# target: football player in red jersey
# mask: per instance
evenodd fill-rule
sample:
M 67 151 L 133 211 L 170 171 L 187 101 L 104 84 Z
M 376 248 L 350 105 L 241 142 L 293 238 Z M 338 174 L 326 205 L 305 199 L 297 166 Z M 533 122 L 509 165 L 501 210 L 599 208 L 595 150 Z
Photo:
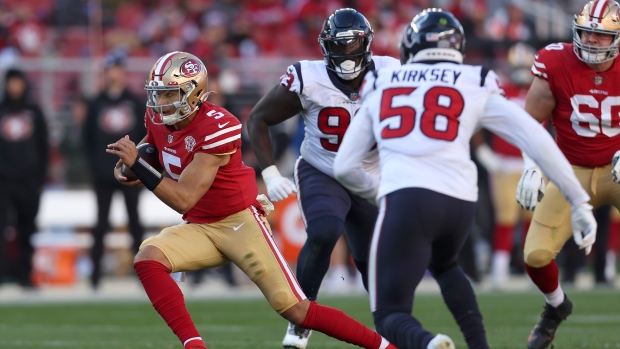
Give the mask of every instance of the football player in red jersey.
M 615 1 L 605 0 L 595 0 L 587 3 L 573 21 L 573 43 L 558 43 L 549 45 L 539 51 L 531 71 L 535 78 L 526 97 L 525 110 L 541 122 L 550 115 L 556 132 L 556 142 L 571 164 L 581 184 L 591 197 L 589 204 L 595 207 L 610 204 L 620 209 L 620 186 L 616 184 L 618 167 L 614 168 L 612 161 L 620 148 L 620 88 L 617 83 L 620 79 L 620 65 L 614 64 L 619 52 L 620 32 L 619 4 Z M 536 208 L 524 247 L 524 257 L 528 274 L 544 295 L 546 302 L 544 312 L 528 338 L 528 349 L 546 349 L 553 339 L 559 324 L 572 313 L 572 304 L 559 285 L 558 269 L 554 259 L 571 236 L 571 229 L 569 205 L 556 186 L 550 183 L 545 187 L 541 178 L 540 170 L 526 159 L 526 165 L 517 190 L 517 199 L 522 206 L 529 209 Z M 595 240 L 595 233 L 590 236 L 573 236 L 579 247 L 589 253 Z M 542 193 L 545 197 L 537 203 Z
M 299 326 L 317 330 L 338 339 L 366 348 L 395 348 L 380 335 L 338 310 L 320 305 L 307 299 L 274 242 L 266 215 L 274 206 L 263 196 L 258 196 L 254 170 L 242 163 L 241 151 L 241 125 L 238 119 L 223 108 L 208 102 L 208 78 L 205 66 L 197 57 L 188 53 L 175 51 L 162 56 L 152 67 L 145 86 L 148 97 L 145 123 L 147 130 L 145 141 L 154 145 L 158 150 L 160 160 L 170 178 L 164 177 L 139 158 L 135 145 L 127 136 L 110 145 L 106 151 L 119 156 L 120 160 L 113 172 L 119 182 L 133 186 L 143 184 L 167 205 L 183 215 L 185 223 L 166 228 L 159 234 L 144 241 L 134 260 L 134 267 L 152 304 L 187 349 L 206 349 L 205 344 L 186 309 L 182 292 L 170 276 L 171 272 L 197 270 L 233 262 L 258 286 L 273 308 L 287 320 Z M 139 180 L 129 182 L 120 172 L 121 162 L 132 169 Z

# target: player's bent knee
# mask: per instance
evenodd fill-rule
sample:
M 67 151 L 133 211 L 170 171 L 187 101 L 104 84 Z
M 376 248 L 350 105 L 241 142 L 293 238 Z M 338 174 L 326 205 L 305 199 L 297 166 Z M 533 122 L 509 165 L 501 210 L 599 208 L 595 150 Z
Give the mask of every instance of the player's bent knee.
M 546 250 L 542 250 L 534 250 L 526 254 L 524 258 L 525 264 L 531 267 L 536 268 L 540 268 L 545 266 L 549 264 L 553 260 L 555 256 L 551 251 Z
M 408 313 L 375 311 L 373 315 L 376 331 L 378 333 L 382 336 L 386 338 L 392 338 L 393 336 L 389 331 L 399 327 L 399 325 L 407 321 L 411 317 Z
M 275 310 L 279 313 L 283 313 L 287 307 L 292 308 L 299 303 L 296 304 L 291 307 L 292 298 L 288 292 L 282 291 L 278 291 L 268 298 L 271 306 Z
M 134 258 L 134 264 L 143 261 L 155 261 L 161 263 L 170 269 L 170 263 L 164 254 L 160 249 L 152 245 L 148 245 L 141 248 Z
M 334 246 L 341 235 L 344 224 L 339 218 L 331 216 L 327 216 L 312 220 L 308 225 L 307 230 L 308 238 L 307 236 L 308 243 L 310 243 L 316 248 L 320 248 L 326 246 Z
M 307 315 L 310 304 L 310 302 L 308 299 L 304 299 L 285 311 L 279 314 L 284 318 L 290 322 L 298 326 L 302 325 Z

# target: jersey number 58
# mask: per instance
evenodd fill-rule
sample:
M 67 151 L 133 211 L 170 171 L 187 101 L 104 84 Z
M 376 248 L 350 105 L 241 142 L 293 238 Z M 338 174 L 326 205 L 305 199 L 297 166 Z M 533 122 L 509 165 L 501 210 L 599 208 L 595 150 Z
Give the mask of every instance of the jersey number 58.
M 423 96 L 423 111 L 420 117 L 419 127 L 422 133 L 429 138 L 448 141 L 452 141 L 457 137 L 459 125 L 459 120 L 464 108 L 464 99 L 460 92 L 454 88 L 442 86 L 437 86 L 429 89 Z M 392 125 L 388 125 L 384 127 L 380 136 L 384 139 L 404 137 L 413 131 L 415 126 L 417 113 L 415 109 L 409 104 L 394 106 L 394 98 L 405 95 L 409 95 L 415 91 L 416 87 L 399 87 L 384 90 L 382 95 L 379 118 L 381 122 L 390 118 L 396 117 L 401 118 L 397 128 Z

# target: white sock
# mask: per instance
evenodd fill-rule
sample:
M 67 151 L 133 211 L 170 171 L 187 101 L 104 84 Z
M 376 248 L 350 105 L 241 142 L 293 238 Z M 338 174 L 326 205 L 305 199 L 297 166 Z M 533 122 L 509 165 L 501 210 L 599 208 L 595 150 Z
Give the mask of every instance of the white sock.
M 389 342 L 389 341 L 382 337 L 382 339 L 379 349 L 383 349 L 387 348 L 390 343 Z
M 545 298 L 547 303 L 556 308 L 563 303 L 563 302 L 565 298 L 564 293 L 560 285 L 558 285 L 558 288 L 554 291 L 550 293 L 544 295 Z
M 612 250 L 608 250 L 606 254 L 606 265 L 604 274 L 606 279 L 611 282 L 614 282 L 616 277 L 617 272 L 616 269 L 616 253 Z
M 510 257 L 510 253 L 503 251 L 499 250 L 494 252 L 492 262 L 491 277 L 493 282 L 497 284 L 507 282 L 509 277 Z

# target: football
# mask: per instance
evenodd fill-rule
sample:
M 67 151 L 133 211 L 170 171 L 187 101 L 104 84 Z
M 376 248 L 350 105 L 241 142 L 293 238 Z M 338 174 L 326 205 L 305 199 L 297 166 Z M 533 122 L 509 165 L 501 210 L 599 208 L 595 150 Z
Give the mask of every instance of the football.
M 138 144 L 137 148 L 139 156 L 146 162 L 155 170 L 160 173 L 164 170 L 164 167 L 160 164 L 159 159 L 158 150 L 152 145 L 148 143 L 143 143 L 139 145 Z M 131 169 L 123 164 L 121 166 L 121 174 L 127 178 L 127 181 L 134 181 L 138 179 Z

